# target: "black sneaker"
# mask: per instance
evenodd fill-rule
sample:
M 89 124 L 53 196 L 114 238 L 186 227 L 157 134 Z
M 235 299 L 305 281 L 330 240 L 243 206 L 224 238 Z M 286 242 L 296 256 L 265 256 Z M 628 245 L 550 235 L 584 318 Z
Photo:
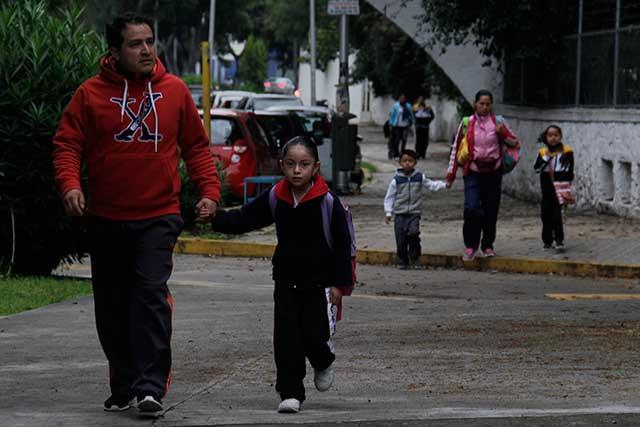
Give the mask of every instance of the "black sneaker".
M 105 401 L 103 407 L 104 411 L 111 412 L 120 412 L 125 411 L 131 408 L 135 403 L 135 397 L 125 397 L 112 395 Z
M 156 416 L 163 411 L 162 401 L 151 395 L 147 395 L 143 397 L 138 397 L 138 401 L 137 405 L 139 413 L 144 416 Z

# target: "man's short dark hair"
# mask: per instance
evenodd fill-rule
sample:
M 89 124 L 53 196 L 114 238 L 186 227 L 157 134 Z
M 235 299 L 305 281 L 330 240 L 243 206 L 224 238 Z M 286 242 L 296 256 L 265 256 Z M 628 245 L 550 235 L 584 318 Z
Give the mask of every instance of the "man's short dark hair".
M 406 155 L 412 158 L 417 161 L 418 155 L 417 157 L 417 153 L 413 150 L 409 149 L 403 149 L 400 154 L 400 158 L 402 158 L 402 156 Z
M 145 16 L 143 16 L 133 12 L 127 12 L 127 13 L 117 16 L 111 23 L 106 25 L 105 33 L 107 42 L 109 48 L 121 48 L 124 39 L 123 38 L 122 32 L 128 24 L 137 25 L 145 24 L 148 25 L 153 33 L 154 29 L 154 25 L 153 20 Z

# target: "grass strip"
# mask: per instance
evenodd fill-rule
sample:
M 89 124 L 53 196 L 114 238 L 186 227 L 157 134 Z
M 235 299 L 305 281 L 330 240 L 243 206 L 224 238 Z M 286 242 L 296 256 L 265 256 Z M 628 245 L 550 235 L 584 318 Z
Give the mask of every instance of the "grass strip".
M 92 293 L 90 281 L 84 280 L 50 277 L 16 276 L 12 277 L 0 277 L 0 315 L 7 315 L 33 309 L 72 298 L 88 295 Z

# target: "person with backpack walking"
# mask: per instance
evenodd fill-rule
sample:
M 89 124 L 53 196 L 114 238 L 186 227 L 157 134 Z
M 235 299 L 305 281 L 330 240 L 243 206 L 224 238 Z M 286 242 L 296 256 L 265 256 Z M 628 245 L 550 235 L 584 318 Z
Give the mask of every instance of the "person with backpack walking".
M 400 167 L 389 185 L 384 201 L 385 223 L 389 224 L 393 216 L 398 260 L 401 269 L 406 269 L 410 265 L 417 265 L 421 254 L 420 235 L 420 223 L 424 194 L 423 189 L 431 191 L 439 191 L 446 187 L 446 182 L 427 179 L 426 175 L 420 171 L 416 170 L 417 160 L 417 155 L 415 151 L 406 149 L 401 153 L 399 163 Z
M 405 94 L 400 94 L 397 101 L 393 105 L 390 111 L 388 122 L 391 129 L 391 138 L 389 142 L 389 151 L 388 155 L 389 159 L 395 159 L 399 157 L 399 153 L 405 149 L 407 141 L 409 129 L 414 125 L 415 121 L 412 106 L 407 100 Z
M 475 97 L 474 108 L 475 112 L 472 116 L 463 118 L 454 137 L 447 172 L 447 184 L 449 188 L 453 184 L 459 166 L 463 167 L 464 187 L 464 214 L 463 235 L 465 247 L 462 258 L 465 262 L 473 260 L 479 247 L 485 257 L 495 257 L 494 243 L 496 235 L 496 226 L 501 196 L 502 175 L 515 165 L 517 158 L 511 157 L 512 148 L 519 149 L 520 142 L 501 116 L 497 116 L 492 112 L 493 94 L 486 90 L 479 90 Z
M 277 411 L 285 414 L 298 412 L 305 397 L 304 378 L 306 374 L 306 357 L 314 369 L 314 384 L 319 391 L 327 391 L 333 383 L 335 354 L 332 339 L 340 312 L 342 297 L 351 294 L 355 277 L 355 242 L 350 214 L 329 188 L 319 172 L 320 164 L 316 144 L 304 137 L 295 137 L 283 146 L 280 163 L 285 179 L 238 210 L 218 212 L 212 223 L 213 229 L 218 232 L 238 234 L 265 227 L 276 222 L 277 245 L 272 259 L 273 269 L 275 314 L 274 325 L 274 354 L 277 372 L 276 390 L 282 398 Z
M 560 127 L 555 125 L 550 125 L 540 136 L 539 141 L 545 145 L 539 152 L 533 168 L 540 174 L 540 181 L 542 197 L 541 202 L 542 237 L 544 248 L 564 251 L 564 231 L 562 213 L 562 208 L 555 184 L 560 183 L 570 183 L 574 178 L 574 153 L 570 146 L 562 142 L 562 131 Z

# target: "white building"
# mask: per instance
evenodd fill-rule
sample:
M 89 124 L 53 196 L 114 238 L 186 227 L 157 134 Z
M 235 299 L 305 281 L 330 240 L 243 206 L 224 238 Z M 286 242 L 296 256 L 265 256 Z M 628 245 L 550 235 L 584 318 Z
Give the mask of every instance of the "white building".
M 482 66 L 484 59 L 473 44 L 448 47 L 443 55 L 439 46 L 425 49 L 458 87 L 470 103 L 478 89 L 489 89 L 495 94 L 495 109 L 505 117 L 524 142 L 524 160 L 504 181 L 505 190 L 515 195 L 530 198 L 539 198 L 539 180 L 532 166 L 540 146 L 536 141 L 539 134 L 551 123 L 558 125 L 563 129 L 564 141 L 575 149 L 576 171 L 575 188 L 580 206 L 625 216 L 640 217 L 640 43 L 640 0 L 610 1 L 573 0 L 574 13 L 567 17 L 567 28 L 577 27 L 566 35 L 563 57 L 568 59 L 557 76 L 553 87 L 540 87 L 537 71 L 514 61 L 505 63 L 505 75 L 496 69 Z M 429 34 L 423 27 L 418 30 L 418 17 L 424 14 L 421 0 L 367 0 L 423 46 Z

